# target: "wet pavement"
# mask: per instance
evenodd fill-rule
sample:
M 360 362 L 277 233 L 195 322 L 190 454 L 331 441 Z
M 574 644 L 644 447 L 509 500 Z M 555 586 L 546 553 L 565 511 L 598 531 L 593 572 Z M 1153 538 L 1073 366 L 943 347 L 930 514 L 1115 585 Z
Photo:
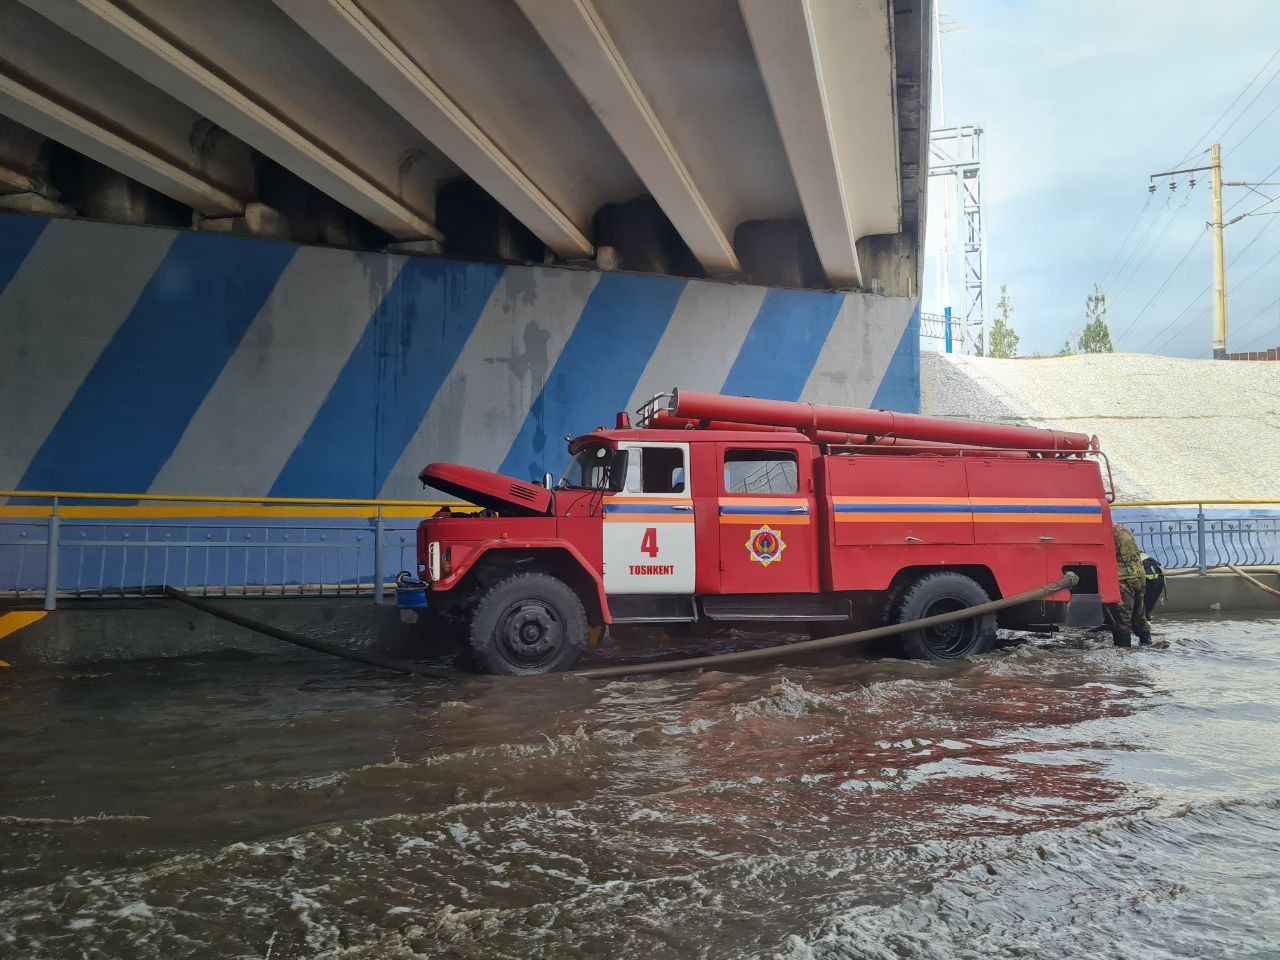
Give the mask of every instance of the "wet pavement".
M 1159 622 L 1168 650 L 1038 641 L 951 665 L 845 658 L 752 671 L 599 681 L 578 678 L 411 680 L 308 654 L 117 665 L 68 672 L 8 671 L 0 687 L 0 956 L 19 958 L 363 958 L 450 957 L 1123 958 L 1280 956 L 1280 620 Z

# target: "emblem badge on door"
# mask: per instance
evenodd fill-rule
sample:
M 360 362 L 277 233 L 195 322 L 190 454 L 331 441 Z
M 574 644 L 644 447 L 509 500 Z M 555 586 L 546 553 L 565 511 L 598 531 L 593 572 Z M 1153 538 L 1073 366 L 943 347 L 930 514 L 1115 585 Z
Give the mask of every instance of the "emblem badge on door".
M 766 567 L 775 562 L 780 561 L 786 546 L 780 534 L 772 529 L 767 524 L 759 528 L 750 531 L 749 539 L 745 544 L 752 560 L 761 564 Z

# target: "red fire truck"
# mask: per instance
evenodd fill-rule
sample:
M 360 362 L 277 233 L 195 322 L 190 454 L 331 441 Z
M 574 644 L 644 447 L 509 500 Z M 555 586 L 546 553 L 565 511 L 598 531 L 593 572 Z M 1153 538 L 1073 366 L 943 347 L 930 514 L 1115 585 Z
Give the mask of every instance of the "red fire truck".
M 617 624 L 767 623 L 843 632 L 864 625 L 906 622 L 1022 593 L 1075 572 L 1077 587 L 999 613 L 999 626 L 1040 630 L 1062 622 L 1072 601 L 1095 612 L 1119 598 L 1108 492 L 1096 439 L 1068 432 L 674 390 L 643 406 L 634 427 L 624 412 L 612 430 L 599 429 L 568 442 L 569 463 L 560 481 L 529 482 L 466 466 L 433 462 L 420 473 L 423 483 L 482 509 L 466 514 L 446 508 L 418 526 L 418 568 L 430 606 L 462 627 L 481 668 L 497 674 L 534 674 L 568 669 L 600 629 Z M 902 635 L 903 652 L 912 658 L 949 659 L 985 652 L 995 640 L 997 615 L 988 615 Z

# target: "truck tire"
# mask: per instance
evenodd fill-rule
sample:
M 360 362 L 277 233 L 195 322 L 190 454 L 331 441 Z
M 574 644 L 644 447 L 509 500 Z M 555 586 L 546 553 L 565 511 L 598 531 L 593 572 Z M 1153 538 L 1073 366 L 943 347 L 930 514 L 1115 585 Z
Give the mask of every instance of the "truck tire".
M 893 602 L 890 614 L 892 622 L 903 623 L 986 603 L 991 599 L 983 587 L 969 576 L 954 572 L 940 571 L 924 575 L 899 592 Z M 902 635 L 901 645 L 907 658 L 938 661 L 952 660 L 987 652 L 992 648 L 996 638 L 996 614 L 990 613 L 978 617 L 914 631 Z
M 487 590 L 474 608 L 470 631 L 470 647 L 481 669 L 488 673 L 500 675 L 534 675 L 567 670 L 574 664 L 585 645 L 587 634 L 586 614 L 576 592 L 557 577 L 539 573 L 521 573 L 500 580 Z

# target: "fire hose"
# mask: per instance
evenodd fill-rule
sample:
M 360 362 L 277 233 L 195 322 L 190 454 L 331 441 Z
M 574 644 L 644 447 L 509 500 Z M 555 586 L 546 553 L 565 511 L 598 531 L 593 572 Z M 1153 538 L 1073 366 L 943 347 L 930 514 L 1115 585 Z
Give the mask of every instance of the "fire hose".
M 1236 566 L 1231 564 L 1225 564 L 1229 569 L 1253 585 L 1273 596 L 1280 597 L 1280 592 L 1268 586 L 1250 574 Z
M 926 628 L 973 618 L 1036 600 L 1076 585 L 1080 579 L 1073 573 L 1066 573 L 1062 579 L 1017 595 L 947 613 L 845 634 L 799 642 L 779 647 L 772 647 L 678 660 L 662 661 L 643 664 L 611 666 L 572 671 L 575 676 L 602 678 L 664 673 L 704 667 L 721 667 L 837 648 L 854 643 L 874 640 Z
M 700 657 L 635 664 L 624 664 L 570 671 L 569 676 L 603 678 L 659 674 L 706 667 L 721 668 L 740 664 L 779 659 L 795 655 L 832 649 L 977 617 L 1036 600 L 1076 585 L 1079 578 L 1071 572 L 1059 580 L 1017 595 L 930 617 L 786 645 Z M 425 667 L 333 645 L 238 615 L 172 587 L 165 587 L 167 596 L 223 620 L 283 641 L 335 656 L 403 673 L 436 678 L 448 678 L 452 671 Z
M 316 651 L 382 668 L 413 675 L 437 678 L 446 678 L 452 675 L 452 671 L 436 668 L 423 667 L 412 663 L 392 659 L 361 651 L 344 648 L 276 627 L 234 613 L 172 587 L 165 586 L 165 595 L 210 615 L 241 627 L 289 643 Z

